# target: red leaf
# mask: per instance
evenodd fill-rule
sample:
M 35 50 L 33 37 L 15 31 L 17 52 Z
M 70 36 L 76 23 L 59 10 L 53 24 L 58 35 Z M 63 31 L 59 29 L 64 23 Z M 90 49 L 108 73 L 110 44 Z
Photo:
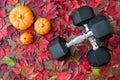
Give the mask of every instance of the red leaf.
M 49 42 L 47 41 L 49 40 L 43 39 L 41 40 L 39 40 L 38 47 L 38 49 L 42 49 L 47 50 Z
M 8 35 L 10 36 L 10 40 L 11 39 L 14 41 L 19 40 L 20 35 L 20 31 L 19 33 L 17 29 L 16 29 L 11 25 L 10 24 L 7 28 Z
M 54 32 L 52 31 L 50 32 L 49 33 L 49 34 L 44 35 L 45 38 L 50 41 L 51 40 L 54 38 Z
M 0 40 L 3 38 L 7 37 L 7 30 L 1 30 L 0 33 Z
M 37 56 L 37 60 L 41 63 L 43 62 L 41 61 L 45 61 L 49 59 L 50 55 L 49 51 L 41 51 L 43 52 L 39 52 Z
M 69 35 L 67 36 L 71 35 L 72 31 L 73 32 L 69 25 L 67 26 L 66 27 L 64 33 L 65 34 Z
M 35 78 L 35 80 L 46 80 L 48 75 L 48 74 L 46 70 L 44 70 L 40 72 L 39 73 Z
M 69 61 L 68 68 L 71 68 L 73 70 L 77 67 L 77 63 L 71 61 L 70 63 Z
M 58 12 L 58 16 L 62 16 L 66 14 L 68 12 L 62 8 L 58 9 L 57 9 L 59 13 Z
M 45 5 L 45 4 L 46 3 L 41 0 L 34 0 L 35 6 L 40 8 L 41 7 Z
M 12 6 L 13 5 L 17 4 L 18 2 L 18 0 L 7 0 L 7 3 Z
M 65 71 L 62 72 L 56 72 L 56 74 L 58 78 L 58 80 L 70 80 L 71 76 L 72 75 Z
M 1 48 L 0 51 L 0 59 L 1 59 L 5 56 L 5 52 L 4 49 Z
M 82 2 L 81 0 L 79 5 L 78 1 L 79 0 L 73 0 L 72 2 L 73 6 L 72 11 L 74 11 L 76 9 L 81 7 L 81 5 L 80 5 Z
M 91 71 L 91 67 L 88 62 L 84 57 L 80 63 L 81 73 L 86 74 L 87 71 Z
M 73 31 L 73 35 L 77 36 L 81 34 L 82 32 L 82 30 L 80 30 L 76 27 Z
M 31 8 L 33 8 L 35 5 L 34 0 L 24 0 L 26 6 L 27 6 Z
M 36 45 L 35 44 L 31 44 L 27 46 L 26 47 L 25 52 L 30 53 L 30 52 L 33 53 L 35 51 L 36 47 Z
M 54 64 L 58 66 L 63 66 L 64 62 L 65 61 L 62 61 L 54 60 Z
M 0 71 L 4 72 L 2 73 L 7 72 L 8 68 L 6 64 L 2 64 L 0 67 Z
M 120 56 L 120 55 L 119 55 L 115 53 L 113 53 L 113 54 L 110 61 L 110 66 L 115 66 L 113 65 L 119 64 L 120 66 L 120 57 L 119 59 Z
M 120 43 L 120 38 L 117 36 L 112 36 L 109 40 L 109 42 L 108 42 L 111 47 L 113 48 L 117 47 Z
M 119 80 L 120 78 L 120 74 L 116 75 L 115 76 L 115 80 Z
M 10 53 L 11 46 L 7 46 L 5 49 L 5 54 L 7 55 L 11 54 Z
M 6 2 L 6 0 L 0 0 L 0 7 L 4 7 Z
M 118 20 L 117 23 L 119 26 L 120 28 L 120 20 Z
M 83 55 L 87 54 L 88 50 L 89 49 L 85 46 L 79 46 L 78 49 L 79 49 L 79 53 Z
M 75 79 L 78 74 L 79 74 L 78 69 L 74 69 L 73 73 L 72 74 L 72 80 L 77 80 Z
M 71 24 L 71 20 L 70 16 L 66 15 L 64 16 L 59 18 L 59 20 L 61 24 L 62 25 L 66 25 L 64 24 L 68 25 Z
M 14 56 L 18 59 L 24 59 L 23 53 L 24 55 L 24 49 L 20 47 L 22 46 L 17 46 L 19 47 L 15 48 L 14 52 Z
M 24 31 L 24 32 L 28 32 L 32 34 L 33 36 L 36 35 L 36 31 L 35 33 L 34 28 L 33 26 L 25 30 Z
M 96 0 L 85 0 L 85 1 L 88 7 L 89 6 L 93 8 L 96 8 L 98 5 L 99 4 L 94 1 Z
M 6 16 L 6 10 L 0 10 L 0 18 L 5 18 Z
M 120 53 L 120 45 L 117 46 L 117 47 L 113 49 L 114 52 L 119 55 Z
M 52 30 L 55 31 L 60 32 L 60 23 L 55 21 L 51 22 L 55 24 L 52 24 Z
M 5 24 L 5 21 L 4 20 L 0 18 L 0 29 L 2 29 Z

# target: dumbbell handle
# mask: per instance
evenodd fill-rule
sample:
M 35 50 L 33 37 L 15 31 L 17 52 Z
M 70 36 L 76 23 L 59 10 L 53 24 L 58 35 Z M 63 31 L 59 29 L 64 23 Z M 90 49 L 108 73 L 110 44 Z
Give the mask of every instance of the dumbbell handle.
M 86 39 L 91 36 L 93 36 L 93 35 L 92 31 L 88 31 L 87 33 L 82 33 L 84 34 L 80 35 L 69 42 L 65 44 L 67 45 L 65 46 L 70 47 L 71 46 L 82 42 Z
M 92 37 L 88 37 L 88 39 L 90 42 L 93 48 L 93 50 L 97 50 L 99 47 L 97 44 L 97 42 L 95 38 L 93 37 L 95 36 L 90 36 Z M 85 30 L 87 33 L 89 30 L 88 25 L 86 24 L 84 24 Z

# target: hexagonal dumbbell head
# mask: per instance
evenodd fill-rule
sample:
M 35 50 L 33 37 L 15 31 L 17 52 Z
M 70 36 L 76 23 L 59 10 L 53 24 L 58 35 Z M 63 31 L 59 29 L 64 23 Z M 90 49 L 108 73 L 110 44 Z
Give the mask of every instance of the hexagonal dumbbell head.
M 58 37 L 54 39 L 50 42 L 50 44 L 49 49 L 52 56 L 54 58 L 61 61 L 62 60 L 63 60 L 67 59 L 70 55 L 70 51 L 68 47 L 66 45 L 66 41 L 62 38 Z
M 92 8 L 87 6 L 82 6 L 84 7 L 79 8 L 72 13 L 72 20 L 74 25 L 77 26 L 82 26 L 84 24 L 88 23 L 90 19 L 94 18 L 92 17 L 96 17 L 95 16 L 94 12 Z
M 96 66 L 94 67 L 99 66 L 101 66 L 109 63 L 111 56 L 109 52 L 103 47 L 102 47 L 98 48 L 98 49 L 94 51 L 95 50 L 90 50 L 87 55 L 87 59 L 88 61 L 91 66 Z
M 99 15 L 95 17 L 89 21 L 88 26 L 89 28 L 93 33 L 95 37 L 96 38 L 100 40 L 101 41 L 103 41 L 110 38 L 112 35 L 113 30 L 111 24 L 110 23 L 105 16 Z

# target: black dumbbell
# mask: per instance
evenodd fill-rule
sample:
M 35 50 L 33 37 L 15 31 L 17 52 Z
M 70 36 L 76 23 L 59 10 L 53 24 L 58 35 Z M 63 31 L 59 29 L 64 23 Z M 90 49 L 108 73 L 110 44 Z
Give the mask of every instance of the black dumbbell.
M 99 15 L 95 17 L 89 21 L 88 26 L 89 30 L 93 32 L 94 35 L 97 40 L 104 41 L 108 39 L 112 36 L 113 31 L 112 27 L 106 17 L 101 15 Z
M 93 66 L 101 66 L 109 63 L 111 56 L 109 52 L 107 51 L 108 50 L 103 47 L 101 47 L 96 50 L 91 49 L 88 53 L 87 55 L 87 59 L 90 65 Z
M 68 43 L 65 43 L 67 42 L 63 39 L 59 37 L 56 38 L 51 41 L 50 44 L 49 49 L 52 56 L 54 58 L 58 60 L 63 60 L 67 58 L 70 54 L 70 52 L 69 47 L 73 45 L 81 42 L 85 39 L 86 39 L 86 34 L 82 34 L 84 35 L 81 35 L 77 37 Z M 89 23 L 87 22 L 94 17 L 95 17 L 95 15 L 91 7 L 85 6 L 83 7 L 82 7 L 76 10 L 76 12 L 72 12 L 75 14 L 73 15 L 72 16 L 73 20 L 74 18 L 73 23 L 76 25 L 81 25 L 85 23 Z M 88 32 L 87 35 L 88 36 L 90 36 Z M 81 40 L 78 39 L 82 38 L 81 39 Z M 86 16 L 85 14 L 86 12 Z
M 93 48 L 93 51 L 92 49 L 90 53 L 89 51 L 90 54 L 91 52 L 93 53 L 95 54 L 99 49 L 99 52 L 103 52 L 101 51 L 106 49 L 103 49 L 99 48 L 99 47 L 96 42 L 96 38 L 102 39 L 100 38 L 106 35 L 108 36 L 108 33 L 105 33 L 101 35 L 102 34 L 100 34 L 96 32 L 100 32 L 98 28 L 98 26 L 100 26 L 101 21 L 102 23 L 105 27 L 108 26 L 106 27 L 111 27 L 109 23 L 106 23 L 106 20 L 108 19 L 96 19 L 97 17 L 101 17 L 103 16 L 98 16 L 94 18 L 93 17 L 95 16 L 92 9 L 90 7 L 84 6 L 86 7 L 83 7 L 79 9 L 78 9 L 74 12 L 73 12 L 72 16 L 73 24 L 79 26 L 84 25 L 85 29 L 85 33 L 84 33 L 81 35 L 80 35 L 69 42 L 67 44 L 65 40 L 59 37 L 54 39 L 50 42 L 50 53 L 52 54 L 53 58 L 60 60 L 64 60 L 65 59 L 70 55 L 70 51 L 68 47 L 69 47 L 78 43 L 80 43 L 84 41 L 85 39 L 89 39 L 90 42 Z M 103 65 L 101 64 L 108 63 L 105 61 L 104 61 L 96 65 L 95 63 L 95 66 Z M 107 31 L 112 32 L 108 30 L 108 28 L 101 28 L 101 32 L 102 30 L 103 29 L 107 29 L 105 30 L 102 31 Z M 93 63 L 91 59 L 86 58 L 91 61 L 88 61 L 90 64 Z M 86 12 L 86 14 L 87 17 L 83 16 L 85 17 L 81 16 L 85 14 L 85 13 L 82 12 Z M 97 20 L 96 23 L 91 22 L 93 21 L 95 20 L 95 19 Z M 89 58 L 93 57 L 95 56 L 90 55 L 90 57 Z M 92 27 L 95 27 L 94 30 L 95 28 L 94 32 Z M 94 34 L 97 34 L 101 37 L 99 37 Z M 107 57 L 111 57 L 108 55 L 108 56 L 105 54 Z M 92 14 L 88 16 L 87 14 Z M 106 52 L 105 50 L 104 52 Z M 91 20 L 92 18 L 92 21 Z M 85 23 L 87 24 L 84 24 Z M 94 61 L 94 58 L 93 59 Z
M 72 13 L 71 17 L 72 17 L 73 24 L 76 26 L 83 26 L 83 24 L 87 24 L 89 21 L 90 20 L 95 17 L 95 16 L 94 12 L 92 8 L 88 6 L 84 6 L 80 8 L 79 8 L 73 12 Z
M 49 49 L 52 55 L 52 57 L 60 61 L 67 59 L 69 56 L 70 58 L 70 50 L 66 45 L 65 46 L 66 42 L 63 38 L 59 37 L 58 37 L 54 39 L 50 42 L 50 44 Z

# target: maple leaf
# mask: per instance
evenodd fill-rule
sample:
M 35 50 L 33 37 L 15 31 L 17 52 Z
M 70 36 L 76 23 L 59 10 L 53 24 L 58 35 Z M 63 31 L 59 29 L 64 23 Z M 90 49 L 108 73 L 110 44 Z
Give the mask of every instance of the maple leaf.
M 47 41 L 45 38 L 41 40 L 39 40 L 38 45 L 38 49 L 42 49 L 47 50 L 49 42 L 48 43 L 48 39 Z
M 73 79 L 79 74 L 79 72 L 77 68 L 73 70 L 72 77 L 71 76 L 72 80 L 76 80 L 77 79 Z
M 20 31 L 19 33 L 17 29 L 16 29 L 11 25 L 10 24 L 7 28 L 8 36 L 9 36 L 11 40 L 15 41 L 19 40 L 20 35 Z
M 0 69 L 0 71 L 5 72 L 7 72 L 8 68 L 9 67 L 5 64 L 1 64 Z
M 0 29 L 2 29 L 5 24 L 5 21 L 4 20 L 0 18 Z
M 66 25 L 64 24 L 68 25 L 71 24 L 71 19 L 69 15 L 65 15 L 65 16 L 59 18 L 59 20 L 61 23 L 61 25 Z
M 68 68 L 71 68 L 73 70 L 77 67 L 77 63 L 76 63 L 72 61 L 70 63 L 69 61 Z
M 33 72 L 34 70 L 34 65 L 30 65 L 32 66 L 25 67 L 25 69 L 23 69 L 23 73 L 22 74 L 29 79 L 33 79 L 40 73 L 38 72 Z
M 37 76 L 36 76 L 34 80 L 46 80 L 48 75 L 47 71 L 46 70 L 42 70 L 42 72 L 41 70 Z
M 50 31 L 49 34 L 44 35 L 45 38 L 50 41 L 54 38 L 54 32 L 52 31 Z
M 71 76 L 71 74 L 67 73 L 69 72 L 63 71 L 61 72 L 56 72 L 56 74 L 58 78 L 58 80 L 70 80 Z
M 6 2 L 6 0 L 0 0 L 0 7 L 4 7 Z
M 117 64 L 120 65 L 120 62 L 119 64 L 120 61 L 120 57 L 119 59 L 120 56 L 120 55 L 119 55 L 115 53 L 113 53 L 110 61 L 110 66 L 113 66 Z
M 79 30 L 78 27 L 75 27 L 73 31 L 73 35 L 77 36 L 81 34 L 82 32 L 82 30 Z
M 62 16 L 68 13 L 67 12 L 66 10 L 62 8 L 58 8 L 57 10 L 59 14 L 56 14 L 61 17 Z
M 35 51 L 36 47 L 36 45 L 35 44 L 31 44 L 27 46 L 26 47 L 25 52 L 29 53 L 29 52 L 33 53 Z
M 118 46 L 119 43 L 120 45 L 120 37 L 116 36 L 112 36 L 109 40 L 109 42 L 108 42 L 111 47 L 114 48 Z
M 45 61 L 49 59 L 50 55 L 49 51 L 41 51 L 43 52 L 39 52 L 37 56 L 37 60 L 41 63 L 43 62 L 41 61 Z
M 34 3 L 35 5 L 34 1 L 35 0 L 24 0 L 26 6 L 31 7 L 29 8 L 33 8 L 35 6 Z
M 88 62 L 85 58 L 82 58 L 82 59 L 79 66 L 80 66 L 81 69 L 81 73 L 85 74 L 86 73 L 89 71 L 91 71 L 91 67 Z
M 60 22 L 56 21 L 51 22 L 55 24 L 52 24 L 52 30 L 55 31 L 60 32 Z
M 80 8 L 81 5 L 80 4 L 83 2 L 79 0 L 80 2 L 80 3 L 79 5 L 78 0 L 72 0 L 73 8 L 72 6 L 72 11 L 73 11 L 78 8 Z
M 46 3 L 41 0 L 34 0 L 35 6 L 40 8 L 41 7 L 45 5 L 45 4 Z
M 7 30 L 0 30 L 0 41 L 2 38 L 6 38 L 7 36 Z
M 22 47 L 21 49 L 21 46 L 17 46 L 19 47 L 15 48 L 14 53 L 13 51 L 14 56 L 18 59 L 24 59 L 24 56 L 23 55 L 25 51 Z
M 9 46 L 5 47 L 4 51 L 5 49 L 5 54 L 7 55 L 11 54 L 10 53 L 11 46 Z
M 7 3 L 12 6 L 13 5 L 17 4 L 18 2 L 18 0 L 7 0 Z
M 99 4 L 94 1 L 96 0 L 85 0 L 85 1 L 88 7 L 89 6 L 93 8 L 96 8 L 98 5 Z
M 6 10 L 0 10 L 0 18 L 5 18 L 6 16 Z
M 113 49 L 114 52 L 119 55 L 120 53 L 120 45 L 117 46 L 117 47 Z

